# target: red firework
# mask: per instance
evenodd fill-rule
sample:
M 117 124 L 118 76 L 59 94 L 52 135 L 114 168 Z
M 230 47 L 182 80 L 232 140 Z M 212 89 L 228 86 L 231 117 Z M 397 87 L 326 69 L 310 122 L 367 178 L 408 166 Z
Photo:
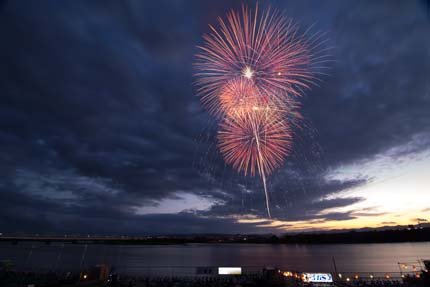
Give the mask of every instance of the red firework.
M 300 96 L 304 90 L 309 89 L 315 81 L 314 68 L 324 61 L 324 57 L 317 57 L 313 52 L 319 37 L 318 33 L 308 38 L 299 36 L 297 28 L 280 13 L 270 9 L 260 14 L 257 7 L 254 14 L 244 5 L 241 13 L 233 11 L 229 12 L 225 21 L 219 17 L 219 30 L 210 25 L 211 33 L 203 36 L 205 44 L 199 47 L 200 51 L 197 55 L 196 70 L 198 91 L 203 103 L 211 113 L 218 115 L 222 113 L 222 107 L 219 102 L 219 95 L 221 91 L 229 81 L 241 78 L 249 81 L 258 88 L 259 92 L 274 104 L 283 107 L 293 97 Z
M 258 107 L 253 104 L 249 106 L 245 104 L 229 116 L 226 116 L 220 126 L 220 130 L 218 133 L 218 142 L 219 148 L 226 162 L 233 165 L 238 171 L 242 171 L 245 175 L 249 174 L 253 175 L 258 171 L 262 180 L 265 194 L 267 213 L 269 218 L 271 218 L 268 193 L 266 183 L 266 176 L 270 174 L 274 169 L 281 165 L 285 157 L 289 154 L 291 145 L 291 131 L 289 125 L 280 117 L 280 113 L 271 109 L 267 106 Z
M 309 37 L 299 36 L 298 29 L 279 12 L 269 9 L 259 14 L 257 6 L 254 13 L 243 5 L 241 12 L 230 11 L 225 21 L 219 17 L 219 29 L 209 26 L 212 32 L 204 37 L 204 45 L 199 47 L 200 51 L 196 61 L 198 93 L 201 97 L 202 102 L 209 112 L 221 120 L 218 136 L 218 146 L 226 162 L 245 175 L 258 173 L 262 178 L 266 199 L 267 214 L 271 217 L 266 184 L 266 177 L 281 165 L 290 152 L 292 141 L 291 126 L 298 126 L 301 117 L 296 99 L 315 82 L 315 69 L 322 67 L 326 59 L 323 54 L 316 55 L 313 51 L 324 42 L 319 41 L 321 34 L 316 34 Z
M 254 109 L 258 107 L 270 107 L 275 108 L 275 106 L 271 105 L 267 98 L 265 94 L 261 93 L 258 87 L 248 80 L 239 78 L 239 79 L 232 80 L 230 81 L 222 87 L 219 93 L 219 104 L 216 110 L 212 112 L 215 113 L 220 112 L 222 116 L 234 116 L 234 114 Z
M 300 107 L 299 103 L 294 99 L 288 99 L 281 105 L 273 102 L 267 94 L 261 91 L 258 86 L 251 81 L 241 78 L 240 78 L 227 82 L 221 89 L 217 97 L 218 104 L 214 110 L 210 112 L 221 118 L 230 117 L 235 117 L 236 114 L 251 112 L 257 110 L 268 110 L 270 113 L 278 118 L 284 119 L 289 122 L 291 126 L 299 126 L 300 122 L 303 118 L 299 111 Z
M 290 127 L 285 121 L 270 110 L 258 108 L 248 112 L 238 113 L 233 117 L 226 117 L 220 124 L 220 129 L 218 133 L 218 146 L 226 162 L 245 174 L 255 175 L 257 171 L 262 176 L 268 175 L 275 169 L 280 166 L 285 158 L 290 152 L 292 140 Z

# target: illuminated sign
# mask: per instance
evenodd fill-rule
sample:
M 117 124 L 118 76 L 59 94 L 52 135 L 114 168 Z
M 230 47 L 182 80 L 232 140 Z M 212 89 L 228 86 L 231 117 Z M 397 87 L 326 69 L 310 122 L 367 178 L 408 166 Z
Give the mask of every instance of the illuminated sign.
M 332 275 L 328 273 L 304 273 L 302 274 L 303 278 L 304 283 L 305 282 L 324 283 L 331 283 L 333 282 Z
M 241 275 L 242 270 L 241 267 L 219 267 L 218 270 L 218 274 L 221 275 Z

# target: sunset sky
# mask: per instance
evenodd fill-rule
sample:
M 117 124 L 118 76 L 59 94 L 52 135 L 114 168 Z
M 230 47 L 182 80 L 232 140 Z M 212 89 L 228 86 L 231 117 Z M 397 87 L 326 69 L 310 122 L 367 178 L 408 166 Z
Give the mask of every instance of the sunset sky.
M 195 92 L 193 62 L 204 33 L 209 33 L 208 24 L 216 25 L 218 16 L 224 17 L 227 11 L 240 8 L 241 1 L 224 0 L 220 1 L 57 1 L 0 1 L 0 233 L 170 234 L 185 233 L 280 233 L 292 231 L 360 228 L 425 223 L 430 219 L 430 1 L 313 1 L 259 1 L 261 7 L 271 6 L 282 11 L 304 31 L 310 27 L 313 32 L 326 33 L 324 47 L 331 49 L 327 76 L 301 99 L 305 120 L 302 128 L 296 130 L 292 153 L 281 168 L 268 177 L 268 187 L 273 219 L 267 219 L 263 188 L 259 177 L 245 177 L 226 165 L 216 147 L 216 123 L 202 106 Z M 252 8 L 255 2 L 245 1 Z

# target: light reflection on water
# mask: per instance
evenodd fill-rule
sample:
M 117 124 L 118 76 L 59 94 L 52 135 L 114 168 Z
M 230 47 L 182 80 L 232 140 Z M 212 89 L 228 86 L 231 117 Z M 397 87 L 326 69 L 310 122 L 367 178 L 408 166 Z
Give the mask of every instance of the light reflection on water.
M 66 271 L 73 270 L 102 263 L 106 263 L 115 267 L 118 271 L 134 274 L 141 274 L 150 272 L 163 273 L 175 273 L 188 272 L 197 266 L 248 266 L 255 269 L 264 266 L 272 266 L 292 270 L 305 271 L 334 272 L 333 259 L 334 256 L 339 272 L 398 272 L 397 262 L 408 262 L 430 258 L 430 242 L 420 243 L 355 244 L 311 245 L 281 245 L 259 244 L 200 244 L 176 245 L 86 245 L 54 243 L 50 244 L 26 242 L 15 245 L 8 243 L 0 243 L 0 260 L 12 260 L 18 270 L 34 270 L 53 271 L 62 270 Z

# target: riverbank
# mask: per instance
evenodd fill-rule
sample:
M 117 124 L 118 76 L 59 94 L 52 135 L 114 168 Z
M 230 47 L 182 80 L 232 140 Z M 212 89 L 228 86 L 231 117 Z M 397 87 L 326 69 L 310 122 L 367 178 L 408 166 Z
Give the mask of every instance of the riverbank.
M 54 242 L 80 244 L 99 244 L 122 245 L 169 245 L 192 244 L 202 243 L 203 244 L 235 243 L 270 244 L 345 244 L 368 243 L 389 243 L 412 242 L 430 242 L 430 227 L 416 227 L 407 227 L 399 229 L 381 230 L 351 231 L 322 232 L 316 233 L 305 233 L 289 234 L 278 236 L 271 234 L 262 235 L 250 234 L 214 234 L 180 235 L 146 236 L 118 236 L 64 235 L 60 236 L 52 235 L 6 235 L 0 236 L 0 242 L 10 242 L 14 244 L 21 242 L 43 242 L 49 244 Z

